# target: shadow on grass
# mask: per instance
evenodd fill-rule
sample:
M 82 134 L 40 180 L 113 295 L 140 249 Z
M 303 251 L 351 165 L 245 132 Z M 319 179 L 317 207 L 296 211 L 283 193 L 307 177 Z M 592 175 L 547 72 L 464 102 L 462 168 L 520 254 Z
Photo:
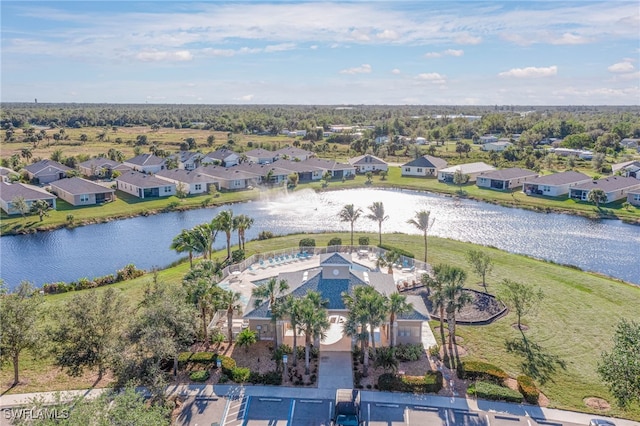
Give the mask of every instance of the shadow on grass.
M 508 353 L 512 353 L 521 356 L 523 359 L 520 365 L 523 373 L 537 380 L 542 384 L 551 380 L 558 367 L 566 371 L 566 362 L 556 355 L 547 352 L 546 349 L 534 342 L 527 339 L 523 334 L 521 339 L 514 338 L 505 340 L 505 346 Z

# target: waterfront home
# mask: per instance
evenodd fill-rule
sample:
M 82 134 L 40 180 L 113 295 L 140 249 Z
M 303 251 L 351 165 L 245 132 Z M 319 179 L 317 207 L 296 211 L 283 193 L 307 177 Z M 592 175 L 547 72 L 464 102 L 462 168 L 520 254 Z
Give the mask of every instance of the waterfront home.
M 166 168 L 166 159 L 156 156 L 152 154 L 140 154 L 123 162 L 124 165 L 129 167 L 133 170 L 143 173 L 151 174 L 156 173 Z
M 332 178 L 347 178 L 356 175 L 356 168 L 350 164 L 346 163 L 340 163 L 333 160 L 321 159 L 313 157 L 306 160 L 302 162 L 305 166 L 316 167 L 323 169 L 325 173 L 327 172 L 331 173 Z
M 11 169 L 4 167 L 0 166 L 0 181 L 4 182 L 9 183 L 13 180 L 16 180 L 20 178 L 19 174 Z
M 207 193 L 212 187 L 219 188 L 219 184 L 215 178 L 211 176 L 203 174 L 196 170 L 176 169 L 169 170 L 163 170 L 155 174 L 157 178 L 165 180 L 176 185 L 176 190 L 181 189 L 189 195 Z
M 515 189 L 513 188 L 523 187 L 524 182 L 535 178 L 539 175 L 532 171 L 520 168 L 509 168 L 481 173 L 477 178 L 477 187 L 501 190 Z
M 324 168 L 311 165 L 301 161 L 294 161 L 282 159 L 279 159 L 274 165 L 291 173 L 297 173 L 299 177 L 299 182 L 305 182 L 316 181 L 322 179 L 323 175 L 326 171 Z
M 632 190 L 627 193 L 627 202 L 635 206 L 640 207 L 640 190 Z
M 449 183 L 453 182 L 455 173 L 459 171 L 469 177 L 469 182 L 475 182 L 477 178 L 480 174 L 496 170 L 494 167 L 482 162 L 476 162 L 474 163 L 469 163 L 457 165 L 443 169 L 438 172 L 438 180 L 442 182 Z
M 246 157 L 248 162 L 252 163 L 261 164 L 269 164 L 276 160 L 275 152 L 260 148 L 257 148 L 244 153 Z
M 569 197 L 576 200 L 587 201 L 589 192 L 595 189 L 600 189 L 604 191 L 607 197 L 605 204 L 622 199 L 626 199 L 629 191 L 640 190 L 640 181 L 634 178 L 618 176 L 613 176 L 579 184 L 571 188 L 569 192 Z
M 295 147 L 287 147 L 279 149 L 273 152 L 274 156 L 274 160 L 281 159 L 287 159 L 295 161 L 303 161 L 315 156 L 313 152 L 302 149 Z
M 23 213 L 16 209 L 14 204 L 16 199 L 20 197 L 24 199 L 28 208 L 30 209 L 33 203 L 38 200 L 43 200 L 47 202 L 51 208 L 56 209 L 56 196 L 37 186 L 20 183 L 7 183 L 2 181 L 0 184 L 0 206 L 4 212 L 10 215 L 20 214 Z
M 309 291 L 318 291 L 327 302 L 328 315 L 331 325 L 323 342 L 315 342 L 322 344 L 322 350 L 335 351 L 350 351 L 355 341 L 344 334 L 342 326 L 349 312 L 342 299 L 342 292 L 352 295 L 357 286 L 371 286 L 378 292 L 385 295 L 396 293 L 397 289 L 392 274 L 354 269 L 350 254 L 342 253 L 320 254 L 320 267 L 292 272 L 282 272 L 278 274 L 277 281 L 284 280 L 290 285 L 285 294 L 290 294 L 297 299 L 303 298 Z M 428 328 L 429 315 L 423 300 L 420 296 L 408 296 L 407 301 L 413 304 L 413 309 L 408 313 L 399 315 L 393 330 L 388 320 L 374 330 L 374 338 L 377 345 L 389 345 L 391 333 L 395 333 L 397 343 L 421 343 L 424 329 Z M 247 309 L 243 316 L 249 328 L 257 333 L 260 340 L 273 340 L 276 336 L 279 341 L 292 346 L 293 330 L 289 321 L 283 318 L 274 323 L 271 319 L 272 314 L 269 299 L 256 306 L 252 296 L 247 305 Z
M 612 173 L 621 175 L 626 177 L 630 177 L 640 179 L 640 160 L 633 160 L 629 161 L 615 164 L 612 165 Z
M 366 154 L 360 156 L 349 159 L 350 164 L 355 167 L 357 173 L 365 173 L 370 171 L 373 172 L 388 171 L 388 165 L 386 162 L 379 158 L 370 154 Z
M 500 140 L 502 141 L 491 142 L 484 144 L 483 145 L 481 149 L 484 151 L 490 151 L 501 152 L 507 149 L 508 147 L 513 146 L 513 143 L 512 143 L 508 141 L 504 141 Z
M 437 176 L 439 170 L 444 169 L 447 165 L 446 160 L 428 155 L 423 156 L 406 163 L 401 166 L 401 176 L 414 176 L 433 177 Z
M 73 169 L 55 161 L 46 159 L 48 160 L 42 160 L 24 167 L 30 180 L 42 184 L 46 184 L 61 179 L 66 178 L 68 172 Z
M 71 178 L 63 179 L 56 181 L 50 183 L 50 190 L 60 198 L 74 206 L 93 205 L 113 201 L 115 192 L 113 188 L 107 187 L 79 177 L 73 177 Z
M 166 180 L 150 175 L 135 171 L 131 171 L 123 174 L 115 179 L 117 184 L 117 189 L 143 199 L 150 198 L 154 198 L 171 196 L 176 194 L 176 185 Z
M 201 165 L 201 162 L 204 157 L 204 154 L 198 152 L 186 151 L 179 151 L 179 152 L 170 156 L 169 158 L 175 158 L 177 162 L 179 169 L 183 169 L 189 171 L 194 170 Z
M 96 157 L 78 164 L 78 168 L 81 174 L 87 177 L 109 177 L 112 173 L 117 167 L 123 164 L 104 157 Z
M 244 172 L 240 168 L 236 167 L 227 168 L 222 166 L 208 165 L 204 166 L 200 166 L 196 171 L 204 175 L 210 176 L 218 182 L 219 188 L 229 190 L 233 190 L 246 189 L 259 183 L 260 179 L 256 174 Z
M 575 186 L 592 180 L 590 177 L 582 173 L 574 171 L 566 171 L 564 172 L 551 174 L 537 177 L 524 183 L 523 190 L 527 195 L 539 195 L 552 197 L 556 197 L 568 194 L 570 189 Z
M 263 183 L 278 184 L 287 181 L 288 175 L 291 173 L 288 170 L 278 167 L 277 163 L 271 164 L 242 163 L 232 168 L 234 170 L 238 170 L 245 173 L 254 175 L 258 183 Z
M 209 153 L 204 156 L 201 160 L 201 164 L 204 165 L 210 164 L 215 165 L 221 165 L 225 167 L 231 167 L 236 165 L 239 163 L 240 157 L 237 153 L 225 148 L 221 148 Z

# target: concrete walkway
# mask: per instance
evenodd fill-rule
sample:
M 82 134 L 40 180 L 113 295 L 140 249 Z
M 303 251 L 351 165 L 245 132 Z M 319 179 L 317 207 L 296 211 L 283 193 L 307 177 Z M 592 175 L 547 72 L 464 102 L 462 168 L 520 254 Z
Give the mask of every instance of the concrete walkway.
M 353 389 L 353 384 L 352 358 L 350 352 L 321 351 L 320 352 L 319 366 L 318 389 L 331 389 L 333 393 L 337 389 L 342 389 L 340 388 Z

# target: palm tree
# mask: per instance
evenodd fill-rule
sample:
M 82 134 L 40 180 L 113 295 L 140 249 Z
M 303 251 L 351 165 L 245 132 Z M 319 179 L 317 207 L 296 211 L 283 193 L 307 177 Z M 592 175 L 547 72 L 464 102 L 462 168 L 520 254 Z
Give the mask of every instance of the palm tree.
M 233 319 L 234 313 L 240 315 L 242 314 L 241 293 L 229 290 L 227 291 L 223 291 L 218 293 L 219 296 L 217 306 L 221 309 L 225 310 L 227 315 L 227 330 L 229 343 L 233 343 Z
M 28 204 L 23 196 L 17 196 L 12 199 L 10 204 L 13 209 L 21 214 L 23 218 L 25 217 L 26 213 L 28 213 L 30 209 Z
M 301 300 L 300 313 L 300 325 L 305 334 L 305 374 L 310 374 L 310 348 L 312 340 L 325 338 L 326 332 L 330 327 L 326 309 L 323 307 L 326 303 L 317 292 L 311 291 Z
M 376 268 L 382 268 L 387 267 L 387 274 L 393 274 L 393 265 L 400 260 L 400 254 L 395 250 L 387 251 L 376 260 Z
M 286 312 L 286 316 L 288 317 L 291 327 L 293 331 L 293 367 L 297 366 L 297 341 L 298 333 L 300 330 L 301 318 L 302 314 L 301 310 L 302 308 L 301 304 L 302 300 L 294 297 L 291 294 L 285 297 L 283 304 L 283 312 Z
M 447 316 L 447 320 L 449 332 L 449 353 L 453 354 L 453 346 L 455 338 L 456 320 L 455 314 L 461 310 L 466 305 L 472 302 L 472 298 L 469 293 L 464 291 L 464 282 L 466 279 L 466 272 L 458 267 L 453 266 L 448 268 L 443 280 L 446 284 L 443 289 L 445 300 L 445 309 Z
M 216 235 L 215 231 L 212 231 L 210 224 L 204 223 L 195 226 L 191 231 L 193 235 L 197 251 L 203 253 L 203 257 L 211 259 L 212 253 L 212 248 Z
M 424 259 L 425 265 L 427 262 L 427 237 L 428 229 L 432 226 L 435 219 L 430 222 L 430 211 L 425 210 L 421 210 L 416 212 L 414 218 L 408 220 L 407 223 L 415 226 L 419 230 L 423 232 L 424 242 L 424 248 L 425 250 Z
M 27 162 L 32 158 L 33 154 L 31 149 L 27 147 L 25 147 L 21 149 L 21 154 L 20 154 L 25 160 Z
M 387 309 L 390 315 L 390 326 L 391 330 L 390 335 L 391 337 L 390 342 L 390 346 L 394 347 L 396 343 L 395 323 L 398 315 L 409 312 L 413 309 L 413 305 L 411 303 L 407 303 L 406 299 L 407 299 L 406 295 L 402 295 L 398 293 L 392 293 L 387 300 Z
M 381 233 L 382 223 L 387 220 L 389 216 L 385 214 L 384 206 L 382 202 L 375 202 L 367 208 L 372 212 L 366 216 L 369 219 L 378 222 L 379 230 L 379 244 L 382 244 Z
M 446 270 L 450 265 L 438 264 L 433 267 L 434 278 L 432 279 L 428 274 L 424 274 L 421 279 L 422 283 L 426 285 L 429 291 L 429 297 L 433 305 L 433 309 L 439 311 L 438 315 L 440 324 L 440 331 L 442 344 L 445 345 L 444 330 L 444 318 L 445 296 L 443 289 Z
M 351 236 L 351 246 L 355 245 L 354 244 L 354 225 L 355 221 L 359 219 L 362 213 L 362 209 L 358 208 L 356 209 L 353 204 L 346 204 L 338 214 L 340 221 L 345 222 L 350 222 Z
M 198 310 L 200 318 L 202 322 L 202 334 L 204 342 L 208 342 L 208 318 L 212 316 L 214 311 L 217 294 L 219 290 L 217 286 L 218 278 L 222 275 L 220 270 L 212 261 L 203 261 L 190 270 L 183 278 L 183 284 L 187 293 L 187 301 L 195 305 Z
M 244 214 L 242 214 L 233 218 L 234 225 L 233 227 L 238 231 L 238 236 L 239 246 L 241 250 L 245 250 L 245 231 L 251 228 L 254 222 L 254 219 Z
M 40 221 L 42 221 L 44 216 L 49 216 L 50 205 L 47 201 L 40 199 L 38 200 L 37 200 L 31 204 L 31 212 L 38 214 Z
M 226 237 L 227 249 L 227 259 L 231 259 L 231 234 L 234 228 L 233 225 L 233 211 L 229 209 L 220 212 L 214 218 L 211 223 L 213 229 L 217 231 L 221 231 L 225 232 Z
M 196 251 L 194 235 L 191 230 L 183 229 L 173 240 L 170 248 L 178 253 L 188 252 L 189 255 L 190 267 L 193 268 L 193 252 Z
M 271 313 L 271 320 L 275 323 L 276 327 L 274 338 L 274 347 L 277 348 L 278 344 L 277 321 L 283 313 L 281 309 L 277 306 L 279 305 L 278 301 L 283 296 L 285 291 L 289 288 L 289 286 L 286 280 L 282 280 L 278 281 L 275 277 L 272 278 L 266 283 L 253 289 L 252 294 L 254 298 L 254 306 L 257 307 L 261 305 L 267 299 L 269 302 Z

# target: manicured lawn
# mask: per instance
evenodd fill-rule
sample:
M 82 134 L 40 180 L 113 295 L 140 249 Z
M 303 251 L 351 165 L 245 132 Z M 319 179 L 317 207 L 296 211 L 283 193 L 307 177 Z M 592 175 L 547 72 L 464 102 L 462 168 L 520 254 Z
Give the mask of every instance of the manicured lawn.
M 596 395 L 613 403 L 612 414 L 640 420 L 640 407 L 634 406 L 624 412 L 614 406 L 612 397 L 601 383 L 595 371 L 600 353 L 611 348 L 611 338 L 615 325 L 620 318 L 640 319 L 640 287 L 622 283 L 602 276 L 489 248 L 483 248 L 493 259 L 495 266 L 487 278 L 490 292 L 495 292 L 498 284 L 503 278 L 536 284 L 545 292 L 545 298 L 536 314 L 524 317 L 523 322 L 528 325 L 527 338 L 543 347 L 545 351 L 559 357 L 566 362 L 566 370 L 558 369 L 552 380 L 539 387 L 550 400 L 552 407 L 588 411 L 582 399 Z M 458 330 L 469 358 L 485 360 L 502 368 L 515 378 L 520 372 L 520 358 L 505 352 L 504 341 L 521 335 L 512 327 L 516 316 L 510 314 L 488 326 L 459 326 Z M 465 252 L 476 245 L 433 237 L 429 242 L 429 260 L 431 264 L 444 263 L 456 264 L 468 271 L 467 287 L 479 289 L 480 278 L 471 272 L 464 257 Z M 11 392 L 21 392 L 69 387 L 88 387 L 93 382 L 74 379 L 65 384 L 64 375 L 59 375 L 50 384 L 34 379 L 54 370 L 49 359 L 43 358 L 36 362 L 26 361 L 29 356 L 25 356 L 21 375 L 32 382 L 31 386 L 19 387 Z M 247 243 L 247 255 L 260 252 L 296 246 L 301 238 L 314 237 L 318 247 L 325 246 L 332 237 L 341 237 L 344 243 L 350 239 L 349 233 L 301 234 Z M 384 234 L 382 242 L 411 251 L 420 259 L 423 255 L 422 237 L 399 234 Z M 145 287 L 152 279 L 151 273 L 138 279 L 113 285 L 122 290 L 130 304 L 135 304 L 141 297 Z M 179 285 L 183 275 L 188 269 L 188 262 L 159 272 L 158 280 L 166 285 Z M 75 293 L 46 296 L 46 304 L 49 309 L 59 309 L 62 303 Z M 0 372 L 0 383 L 6 384 L 12 373 L 9 365 Z M 355 238 L 367 235 L 374 242 L 378 235 L 355 232 Z M 225 257 L 222 251 L 213 256 L 220 258 Z

